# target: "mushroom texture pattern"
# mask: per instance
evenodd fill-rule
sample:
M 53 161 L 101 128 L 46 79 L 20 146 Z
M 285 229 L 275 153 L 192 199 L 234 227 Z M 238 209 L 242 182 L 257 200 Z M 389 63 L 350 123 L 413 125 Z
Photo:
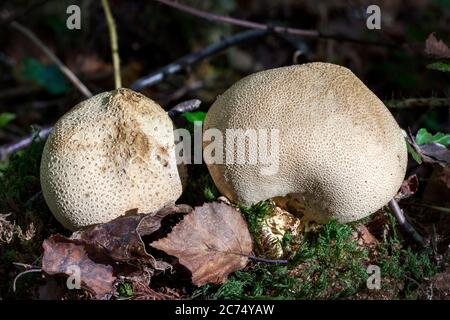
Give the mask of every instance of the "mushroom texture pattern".
M 107 222 L 128 212 L 150 212 L 177 200 L 183 190 L 177 169 L 172 122 L 165 111 L 157 104 L 143 95 L 127 89 L 119 89 L 109 92 L 102 93 L 80 103 L 63 116 L 56 124 L 45 145 L 41 162 L 41 184 L 44 197 L 50 209 L 59 222 L 69 229 L 74 230 L 93 224 Z
M 222 163 L 208 163 L 208 168 L 219 191 L 235 202 L 248 204 L 278 196 L 294 195 L 302 205 L 305 218 L 319 222 L 325 222 L 332 218 L 344 223 L 360 219 L 378 210 L 396 194 L 405 176 L 407 153 L 403 132 L 391 114 L 381 101 L 347 68 L 327 63 L 310 63 L 257 72 L 240 80 L 218 97 L 206 115 L 204 130 L 215 128 L 224 134 L 223 154 L 236 154 L 236 149 L 230 149 L 228 129 L 255 130 L 278 130 L 278 140 L 266 143 L 278 143 L 278 168 L 270 174 L 263 174 L 261 162 L 230 163 L 225 158 Z M 210 142 L 204 141 L 205 151 Z M 258 143 L 258 155 L 262 152 Z

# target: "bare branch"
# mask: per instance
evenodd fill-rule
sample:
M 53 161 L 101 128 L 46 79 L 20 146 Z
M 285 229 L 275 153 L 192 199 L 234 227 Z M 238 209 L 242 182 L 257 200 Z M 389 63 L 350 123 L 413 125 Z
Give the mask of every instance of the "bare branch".
M 276 26 L 271 27 L 271 26 L 264 24 L 230 17 L 218 15 L 196 9 L 192 7 L 174 1 L 168 0 L 154 0 L 156 1 L 179 10 L 190 14 L 199 17 L 212 21 L 217 21 L 221 22 L 235 25 L 248 28 L 255 29 L 284 33 L 303 36 L 317 37 L 321 34 L 316 30 L 309 30 Z
M 117 34 L 115 22 L 110 9 L 109 5 L 108 0 L 102 0 L 102 5 L 105 15 L 109 32 L 110 42 L 111 47 L 113 64 L 115 84 L 115 88 L 118 89 L 122 87 L 120 67 L 120 58 L 119 54 Z
M 394 44 L 376 41 L 369 41 L 350 38 L 340 35 L 331 35 L 325 34 L 317 30 L 310 30 L 279 26 L 274 26 L 256 22 L 219 15 L 204 11 L 182 4 L 172 0 L 153 0 L 155 1 L 192 15 L 211 21 L 220 22 L 234 25 L 247 28 L 261 30 L 270 31 L 274 33 L 310 37 L 320 38 L 369 45 L 373 45 L 385 47 L 390 47 L 394 48 L 399 46 Z
M 14 153 L 20 150 L 25 148 L 31 144 L 34 138 L 35 134 L 32 134 L 28 136 L 21 139 L 16 142 L 4 145 L 5 146 L 0 147 L 0 160 L 5 160 L 9 155 Z M 49 135 L 52 129 L 52 127 L 47 127 L 41 129 L 38 134 L 39 138 L 44 139 Z
M 38 47 L 46 54 L 51 61 L 57 65 L 60 70 L 79 91 L 87 98 L 91 97 L 93 95 L 90 91 L 79 79 L 71 70 L 64 65 L 61 61 L 41 40 L 29 29 L 15 21 L 14 21 L 9 25 L 27 37 Z
M 135 81 L 130 87 L 133 90 L 138 91 L 142 89 L 156 84 L 164 80 L 169 75 L 175 74 L 183 69 L 211 56 L 232 46 L 266 35 L 269 31 L 261 30 L 251 30 L 249 31 L 242 32 L 226 38 L 219 42 L 211 45 L 201 50 L 184 56 L 172 63 L 155 71 L 150 74 Z

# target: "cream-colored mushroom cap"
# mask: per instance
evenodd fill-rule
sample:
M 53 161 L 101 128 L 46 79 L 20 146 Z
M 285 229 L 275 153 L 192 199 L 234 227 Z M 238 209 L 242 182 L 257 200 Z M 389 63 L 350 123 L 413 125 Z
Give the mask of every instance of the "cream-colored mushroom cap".
M 360 219 L 374 212 L 389 202 L 398 190 L 404 178 L 407 161 L 407 152 L 403 134 L 395 120 L 383 103 L 347 68 L 327 63 L 310 63 L 263 71 L 246 77 L 236 83 L 217 99 L 208 112 L 205 121 L 204 131 L 213 128 L 220 130 L 224 135 L 223 164 L 211 163 L 207 166 L 220 192 L 235 202 L 248 204 L 278 196 L 294 194 L 302 204 L 307 218 L 320 222 L 334 218 L 343 223 Z M 258 139 L 258 160 L 256 164 L 249 161 L 240 164 L 228 161 L 227 153 L 238 156 L 238 148 L 231 147 L 229 129 L 256 130 Z M 278 130 L 278 168 L 272 172 L 263 172 L 269 166 L 262 161 L 265 155 L 262 140 L 266 139 L 269 152 L 274 142 L 260 134 L 259 128 L 268 130 L 267 136 L 271 137 L 270 130 Z M 208 147 L 210 142 L 204 141 L 205 156 Z M 247 156 L 250 149 L 247 144 Z
M 41 162 L 41 184 L 44 197 L 50 209 L 59 222 L 69 229 L 73 230 L 93 224 L 107 222 L 128 212 L 150 212 L 177 200 L 183 190 L 177 170 L 172 122 L 165 111 L 153 101 L 140 94 L 127 89 L 119 89 L 109 92 L 102 93 L 80 103 L 63 116 L 56 124 L 45 145 Z

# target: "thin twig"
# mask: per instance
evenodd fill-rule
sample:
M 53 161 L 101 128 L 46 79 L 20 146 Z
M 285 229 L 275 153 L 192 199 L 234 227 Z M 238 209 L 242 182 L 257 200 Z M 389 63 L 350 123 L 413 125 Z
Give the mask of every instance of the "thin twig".
M 156 84 L 164 80 L 169 75 L 175 74 L 183 69 L 209 57 L 232 46 L 238 45 L 239 44 L 268 34 L 268 30 L 250 30 L 233 35 L 226 38 L 219 42 L 215 43 L 196 52 L 184 56 L 174 62 L 169 64 L 134 82 L 130 87 L 133 90 L 137 91 Z
M 38 47 L 46 54 L 51 61 L 57 65 L 60 70 L 79 91 L 87 98 L 93 97 L 90 91 L 79 79 L 69 68 L 67 68 L 55 54 L 28 28 L 15 21 L 14 21 L 9 25 L 27 37 Z
M 5 160 L 9 155 L 14 153 L 18 151 L 19 150 L 23 149 L 30 145 L 35 137 L 35 133 L 32 134 L 19 140 L 19 141 L 8 144 L 1 147 L 0 148 L 0 160 Z M 46 128 L 42 128 L 39 132 L 38 135 L 40 139 L 45 139 L 50 133 L 52 129 L 52 127 L 44 127 Z
M 408 235 L 417 243 L 423 247 L 426 247 L 426 244 L 422 237 L 406 219 L 403 212 L 398 203 L 396 200 L 392 199 L 389 203 L 389 206 L 391 210 L 395 216 L 399 224 Z
M 13 262 L 14 265 L 25 268 L 26 269 L 36 269 L 40 268 L 37 266 L 33 266 L 35 265 L 28 264 L 17 262 Z
M 257 261 L 266 263 L 281 264 L 287 264 L 290 262 L 287 260 L 276 260 L 259 257 L 242 253 L 242 252 L 234 252 L 227 251 L 227 253 L 232 254 L 233 254 L 249 258 L 249 259 Z
M 397 45 L 375 41 L 369 41 L 350 38 L 340 35 L 325 34 L 317 30 L 310 30 L 279 26 L 274 26 L 257 22 L 234 18 L 215 14 L 197 9 L 181 3 L 171 0 L 153 0 L 155 1 L 195 16 L 211 21 L 225 23 L 247 28 L 270 31 L 276 33 L 319 38 L 348 42 L 357 43 L 367 45 L 373 45 L 387 47 L 397 47 Z
M 384 102 L 388 108 L 396 109 L 417 108 L 429 108 L 446 107 L 450 107 L 450 98 L 438 98 L 433 97 L 429 98 L 410 98 L 402 100 L 390 100 Z
M 114 72 L 115 88 L 118 89 L 122 87 L 120 67 L 120 59 L 118 45 L 118 40 L 115 22 L 110 9 L 109 5 L 108 0 L 102 0 L 102 5 L 105 15 L 109 32 L 110 43 L 111 47 L 112 55 L 113 66 Z
M 197 99 L 192 99 L 190 100 L 184 101 L 180 103 L 179 103 L 173 107 L 167 112 L 170 118 L 171 117 L 172 118 L 179 114 L 187 112 L 191 112 L 196 110 L 200 107 L 201 103 L 201 101 Z
M 313 37 L 318 37 L 320 33 L 316 30 L 307 30 L 303 29 L 289 28 L 277 26 L 272 27 L 265 24 L 250 21 L 214 14 L 197 9 L 174 1 L 168 0 L 154 0 L 156 1 L 179 10 L 190 14 L 199 17 L 206 19 L 210 21 L 216 21 L 235 25 L 247 28 L 263 30 L 276 32 L 285 33 L 296 35 L 306 36 Z
M 287 264 L 290 262 L 287 260 L 276 260 L 263 258 L 250 255 L 246 255 L 249 259 L 257 261 L 266 263 L 281 264 Z
M 16 292 L 16 283 L 19 278 L 24 275 L 30 273 L 42 272 L 42 269 L 38 268 L 40 269 L 32 269 L 24 271 L 20 273 L 14 278 L 13 283 L 13 292 Z

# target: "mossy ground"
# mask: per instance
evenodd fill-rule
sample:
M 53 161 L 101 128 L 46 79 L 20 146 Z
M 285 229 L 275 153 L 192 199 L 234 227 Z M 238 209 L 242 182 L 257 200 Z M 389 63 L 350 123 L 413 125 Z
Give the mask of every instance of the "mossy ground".
M 423 250 L 413 247 L 399 235 L 395 221 L 388 212 L 381 212 L 385 222 L 384 229 L 375 248 L 358 244 L 354 237 L 356 226 L 362 223 L 369 226 L 373 219 L 369 218 L 357 223 L 345 225 L 332 221 L 325 225 L 306 232 L 299 238 L 286 233 L 282 246 L 296 245 L 296 249 L 290 257 L 288 264 L 270 264 L 252 261 L 246 268 L 231 275 L 227 282 L 219 286 L 207 285 L 200 288 L 189 288 L 188 297 L 198 299 L 212 298 L 217 299 L 347 299 L 370 298 L 413 299 L 421 295 L 420 284 L 426 279 L 441 271 L 444 261 L 438 262 L 430 249 Z M 26 275 L 18 281 L 16 293 L 12 292 L 12 283 L 15 276 L 24 269 L 14 265 L 15 262 L 38 266 L 42 251 L 42 241 L 50 235 L 56 233 L 68 234 L 51 215 L 40 193 L 39 176 L 39 163 L 43 145 L 43 141 L 36 139 L 30 147 L 12 156 L 8 162 L 2 163 L 0 178 L 0 214 L 12 214 L 5 218 L 14 225 L 12 238 L 8 242 L 2 241 L 0 245 L 0 296 L 4 299 L 33 298 L 41 281 L 39 273 Z M 194 177 L 190 181 L 181 199 L 185 202 L 192 205 L 199 205 L 205 201 L 213 201 L 219 195 L 205 167 L 199 167 L 189 170 Z M 239 207 L 248 223 L 249 229 L 256 240 L 263 220 L 270 213 L 271 207 L 268 202 L 262 202 L 250 207 Z M 367 268 L 370 264 L 379 266 L 381 273 L 381 290 L 368 290 L 366 283 L 368 277 Z M 132 288 L 123 283 L 119 289 L 119 293 L 126 298 L 133 298 Z

